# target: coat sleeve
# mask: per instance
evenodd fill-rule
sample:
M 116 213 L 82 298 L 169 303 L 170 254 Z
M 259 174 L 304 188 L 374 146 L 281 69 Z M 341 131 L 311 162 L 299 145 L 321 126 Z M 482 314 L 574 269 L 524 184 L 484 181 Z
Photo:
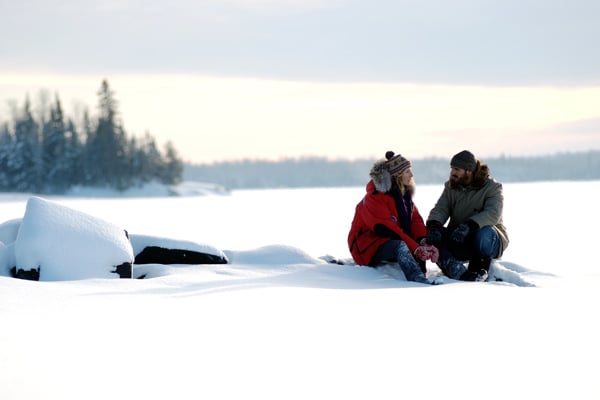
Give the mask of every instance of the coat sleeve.
M 494 226 L 501 222 L 503 210 L 503 202 L 504 204 L 502 184 L 496 182 L 489 183 L 489 188 L 486 188 L 483 201 L 483 206 L 479 212 L 470 217 L 471 219 L 481 227 L 488 226 Z

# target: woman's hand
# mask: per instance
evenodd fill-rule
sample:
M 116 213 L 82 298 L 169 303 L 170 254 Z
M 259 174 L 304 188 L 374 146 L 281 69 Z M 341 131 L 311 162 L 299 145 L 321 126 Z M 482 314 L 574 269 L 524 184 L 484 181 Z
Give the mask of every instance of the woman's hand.
M 422 239 L 419 246 L 415 249 L 414 254 L 417 259 L 421 261 L 425 261 L 430 260 L 434 263 L 437 263 L 439 256 L 439 251 L 435 246 L 427 244 L 426 239 Z

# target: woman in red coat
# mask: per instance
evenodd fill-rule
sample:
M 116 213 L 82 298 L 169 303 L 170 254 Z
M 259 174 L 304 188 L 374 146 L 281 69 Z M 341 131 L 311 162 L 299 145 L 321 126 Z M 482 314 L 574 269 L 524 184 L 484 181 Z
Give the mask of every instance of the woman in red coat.
M 425 263 L 428 259 L 437 262 L 438 252 L 436 247 L 426 244 L 425 239 L 427 230 L 420 214 L 412 199 L 415 187 L 410 161 L 400 155 L 396 155 L 391 151 L 387 151 L 386 158 L 376 162 L 369 173 L 371 178 L 366 187 L 366 194 L 357 205 L 348 238 L 348 245 L 353 258 L 359 265 L 376 266 L 386 261 L 396 262 L 409 281 L 424 283 L 433 283 L 425 277 L 426 270 Z

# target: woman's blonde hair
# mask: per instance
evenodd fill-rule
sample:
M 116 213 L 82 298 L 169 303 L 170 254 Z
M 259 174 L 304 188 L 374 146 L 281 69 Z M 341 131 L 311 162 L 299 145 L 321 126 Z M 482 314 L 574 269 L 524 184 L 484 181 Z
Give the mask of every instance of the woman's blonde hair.
M 411 195 L 411 197 L 414 193 L 416 188 L 416 184 L 413 176 L 410 181 L 408 185 L 404 185 L 402 181 L 402 174 L 404 174 L 407 170 L 408 172 L 408 168 L 406 169 L 400 173 L 393 176 L 394 180 L 400 191 L 403 196 L 408 191 Z

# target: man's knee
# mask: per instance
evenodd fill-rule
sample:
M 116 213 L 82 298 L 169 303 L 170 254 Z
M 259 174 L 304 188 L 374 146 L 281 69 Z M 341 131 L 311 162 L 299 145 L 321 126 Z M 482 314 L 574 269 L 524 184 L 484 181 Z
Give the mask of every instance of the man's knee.
M 499 253 L 499 249 L 500 239 L 498 234 L 491 226 L 487 226 L 480 229 L 477 234 L 475 238 L 475 248 L 482 257 L 486 257 L 497 258 Z

